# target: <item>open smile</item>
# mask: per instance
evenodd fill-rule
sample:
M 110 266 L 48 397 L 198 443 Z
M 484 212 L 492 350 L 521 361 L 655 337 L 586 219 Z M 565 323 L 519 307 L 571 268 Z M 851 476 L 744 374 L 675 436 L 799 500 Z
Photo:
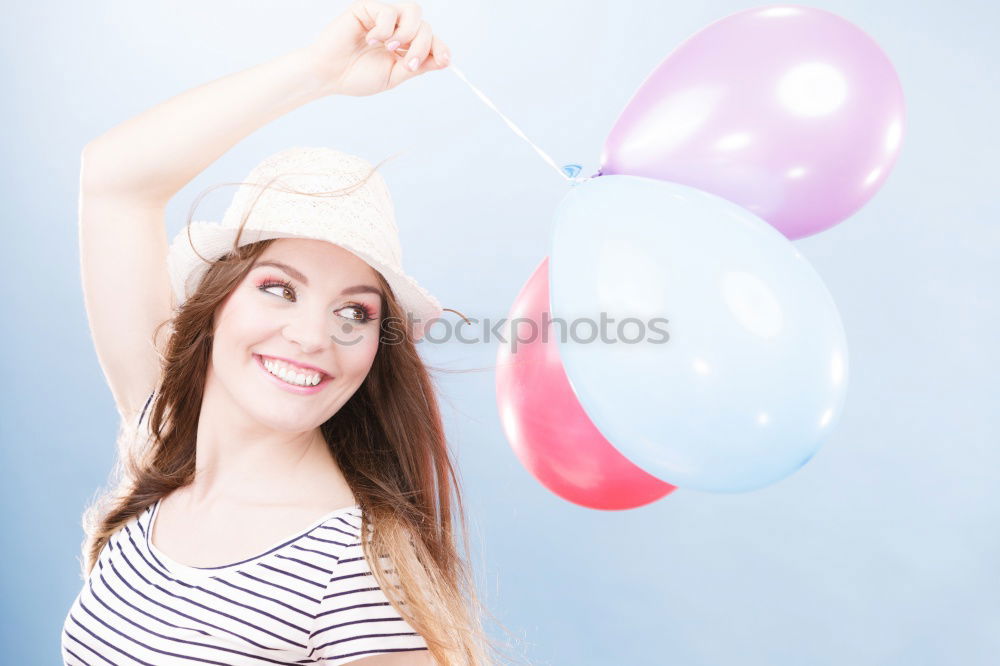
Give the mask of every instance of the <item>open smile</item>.
M 316 393 L 323 389 L 322 388 L 334 378 L 323 373 L 318 384 L 314 386 L 308 386 L 293 384 L 271 373 L 264 364 L 264 359 L 258 354 L 253 354 L 254 358 L 257 365 L 270 381 L 274 383 L 278 386 L 290 392 L 302 395 L 308 395 Z

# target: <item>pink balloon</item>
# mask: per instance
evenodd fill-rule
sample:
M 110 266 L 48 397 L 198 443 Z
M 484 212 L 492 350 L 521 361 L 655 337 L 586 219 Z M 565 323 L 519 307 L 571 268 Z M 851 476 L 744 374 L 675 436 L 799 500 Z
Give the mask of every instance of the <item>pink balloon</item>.
M 904 133 L 905 107 L 901 83 L 887 56 L 868 35 L 847 20 L 824 10 L 798 6 L 771 6 L 742 11 L 714 22 L 682 43 L 649 75 L 622 112 L 606 140 L 598 173 L 644 176 L 691 186 L 723 197 L 756 213 L 792 240 L 815 234 L 840 222 L 862 207 L 883 184 L 896 161 Z
M 546 257 L 535 270 L 516 298 L 509 315 L 509 339 L 498 350 L 496 382 L 497 401 L 503 429 L 516 455 L 528 471 L 547 488 L 564 499 L 585 507 L 597 509 L 627 509 L 649 504 L 674 491 L 676 487 L 653 477 L 623 457 L 595 428 L 574 395 L 558 355 L 558 326 L 551 326 L 546 337 L 542 336 L 542 313 L 549 312 L 548 261 Z M 519 343 L 512 349 L 513 339 L 528 340 Z

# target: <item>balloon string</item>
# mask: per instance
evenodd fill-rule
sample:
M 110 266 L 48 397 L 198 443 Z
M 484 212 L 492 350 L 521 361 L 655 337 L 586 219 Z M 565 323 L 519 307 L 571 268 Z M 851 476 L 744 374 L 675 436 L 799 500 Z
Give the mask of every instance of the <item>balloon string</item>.
M 561 167 L 547 154 L 527 137 L 523 131 L 501 112 L 491 100 L 468 80 L 458 67 L 452 64 L 447 69 L 452 71 L 490 108 L 498 114 L 511 129 L 517 135 L 529 144 L 542 158 L 546 162 L 562 176 L 574 184 L 588 180 L 588 177 L 577 176 L 582 167 L 577 164 L 568 164 Z

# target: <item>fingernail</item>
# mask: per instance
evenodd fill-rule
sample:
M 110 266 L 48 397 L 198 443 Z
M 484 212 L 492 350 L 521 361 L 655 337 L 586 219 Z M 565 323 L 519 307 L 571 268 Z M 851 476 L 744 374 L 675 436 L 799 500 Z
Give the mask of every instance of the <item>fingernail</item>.
M 386 48 L 391 51 L 396 49 L 399 45 L 400 41 L 394 40 L 386 44 Z
M 418 59 L 415 57 L 409 61 L 408 66 L 411 71 L 417 70 L 416 69 L 418 65 Z
M 450 54 L 446 52 L 447 53 L 444 53 L 442 57 L 442 61 L 446 64 L 450 62 Z
M 370 46 L 374 46 L 378 45 L 379 42 L 380 41 L 374 38 L 369 38 L 367 41 Z

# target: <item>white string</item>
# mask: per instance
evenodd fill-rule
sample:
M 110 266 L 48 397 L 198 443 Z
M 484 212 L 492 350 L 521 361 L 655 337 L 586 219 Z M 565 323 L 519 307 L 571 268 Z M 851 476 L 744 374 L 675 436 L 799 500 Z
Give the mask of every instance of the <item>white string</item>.
M 534 143 L 509 119 L 503 114 L 489 98 L 472 84 L 468 80 L 458 67 L 452 64 L 447 69 L 452 71 L 473 90 L 476 94 L 486 105 L 497 113 L 515 133 L 533 147 L 536 152 L 541 156 L 543 160 L 554 168 L 560 176 L 574 183 L 578 183 L 588 180 L 590 178 L 576 175 L 570 175 Z M 567 167 L 575 167 L 579 169 L 579 165 L 567 165 Z

